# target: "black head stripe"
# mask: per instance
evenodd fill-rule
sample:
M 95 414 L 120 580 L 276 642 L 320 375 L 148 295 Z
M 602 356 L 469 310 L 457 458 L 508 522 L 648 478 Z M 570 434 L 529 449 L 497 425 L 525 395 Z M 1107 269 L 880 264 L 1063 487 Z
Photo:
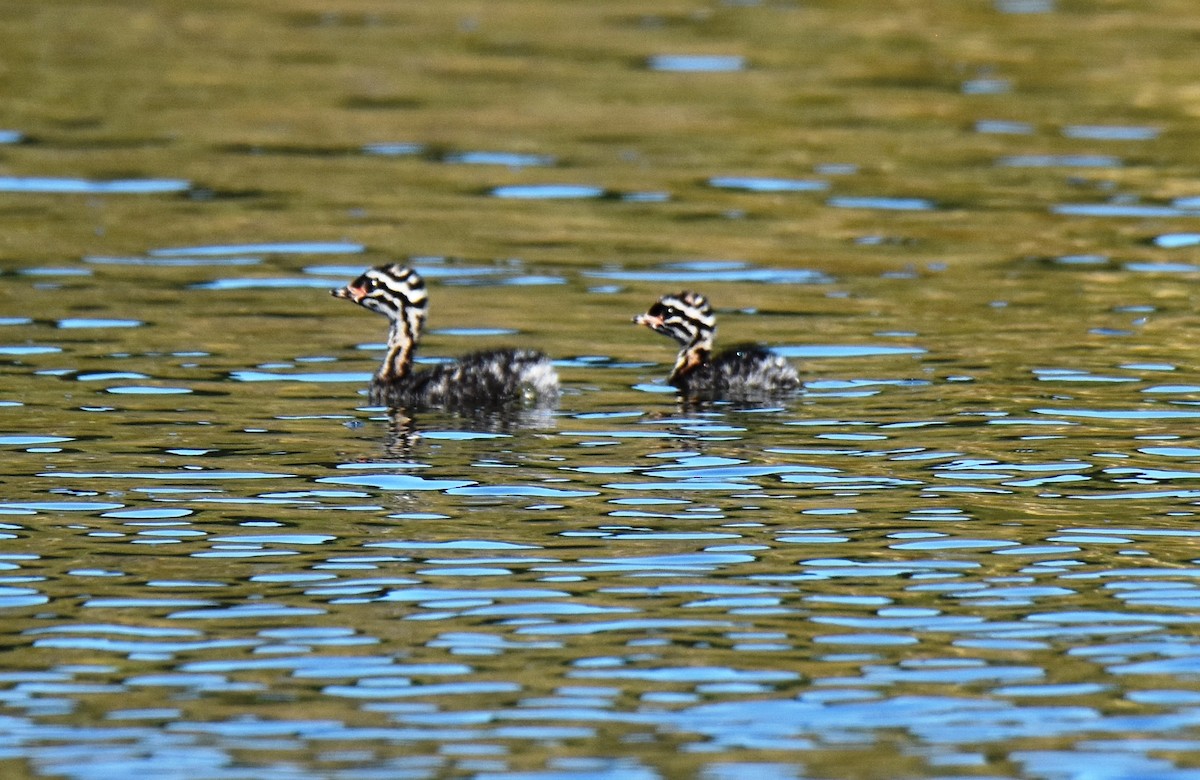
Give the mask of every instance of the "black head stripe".
M 426 314 L 427 304 L 427 294 L 424 283 L 419 274 L 407 267 L 397 264 L 388 264 L 369 269 L 360 275 L 349 287 L 361 290 L 361 297 L 355 300 L 365 308 L 383 314 L 394 322 L 404 322 L 407 330 L 414 339 L 418 337 Z
M 402 300 L 403 303 L 414 306 L 424 306 L 426 299 L 425 285 L 421 277 L 412 269 L 398 265 L 385 265 L 367 271 L 363 276 L 371 280 L 367 289 L 373 292 L 378 291 L 380 296 L 387 296 Z
M 651 319 L 643 323 L 651 326 L 655 331 L 668 336 L 685 346 L 710 345 L 715 335 L 716 324 L 714 315 L 707 299 L 698 293 L 684 291 L 679 293 L 663 296 L 649 308 L 646 316 Z

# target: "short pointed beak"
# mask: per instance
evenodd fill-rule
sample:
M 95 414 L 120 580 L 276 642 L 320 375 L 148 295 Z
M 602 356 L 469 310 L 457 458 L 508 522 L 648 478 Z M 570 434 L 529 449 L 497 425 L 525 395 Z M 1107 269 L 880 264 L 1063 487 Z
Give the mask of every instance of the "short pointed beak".
M 336 298 L 348 299 L 358 304 L 366 294 L 362 289 L 351 286 L 346 287 L 336 288 L 330 290 L 331 295 Z
M 662 317 L 656 317 L 647 313 L 638 315 L 633 318 L 632 322 L 636 324 L 645 326 L 653 330 L 657 330 L 663 326 L 663 321 Z

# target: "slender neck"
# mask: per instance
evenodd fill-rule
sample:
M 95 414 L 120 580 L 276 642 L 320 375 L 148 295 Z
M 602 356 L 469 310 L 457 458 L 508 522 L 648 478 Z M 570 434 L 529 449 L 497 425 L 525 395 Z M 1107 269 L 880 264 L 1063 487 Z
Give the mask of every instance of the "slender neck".
M 712 334 L 701 332 L 687 345 L 682 348 L 678 355 L 668 382 L 673 384 L 685 377 L 700 367 L 710 362 L 712 350 Z
M 416 339 L 406 319 L 401 319 L 392 323 L 389 332 L 386 352 L 382 363 L 376 374 L 376 378 L 381 381 L 395 381 L 403 379 L 410 374 L 416 345 Z

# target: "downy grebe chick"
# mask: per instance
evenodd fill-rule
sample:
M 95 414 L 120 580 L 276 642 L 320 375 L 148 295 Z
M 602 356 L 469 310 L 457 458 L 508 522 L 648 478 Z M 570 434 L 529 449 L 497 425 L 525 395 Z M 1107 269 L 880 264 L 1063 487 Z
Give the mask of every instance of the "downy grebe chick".
M 468 411 L 487 409 L 523 401 L 542 404 L 551 402 L 558 397 L 558 377 L 549 357 L 538 350 L 505 348 L 468 353 L 454 362 L 413 371 L 413 357 L 427 314 L 427 293 L 423 279 L 412 269 L 394 263 L 369 269 L 345 287 L 330 290 L 334 297 L 347 299 L 387 317 L 390 322 L 386 352 L 382 364 L 371 381 L 369 395 L 370 403 L 395 407 L 439 407 Z
M 646 313 L 635 317 L 634 322 L 670 337 L 680 344 L 681 348 L 668 382 L 686 396 L 710 400 L 727 399 L 731 400 L 778 397 L 796 390 L 801 384 L 794 368 L 783 358 L 760 346 L 748 344 L 731 347 L 713 357 L 713 345 L 716 333 L 716 319 L 709 301 L 701 294 L 686 291 L 661 297 Z

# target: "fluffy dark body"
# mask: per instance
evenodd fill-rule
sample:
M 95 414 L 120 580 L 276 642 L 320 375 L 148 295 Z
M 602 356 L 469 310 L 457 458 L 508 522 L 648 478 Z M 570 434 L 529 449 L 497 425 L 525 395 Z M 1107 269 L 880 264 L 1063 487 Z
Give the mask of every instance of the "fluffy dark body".
M 730 400 L 734 401 L 763 400 L 784 396 L 797 390 L 801 383 L 793 367 L 783 358 L 758 345 L 743 344 L 724 349 L 711 358 L 672 376 L 668 382 L 686 396 L 702 400 Z
M 430 407 L 461 411 L 489 410 L 519 401 L 547 403 L 558 396 L 551 359 L 541 351 L 519 348 L 475 351 L 462 356 L 452 363 L 437 365 L 397 378 L 373 378 L 369 390 L 371 404 L 393 407 L 419 408 Z

